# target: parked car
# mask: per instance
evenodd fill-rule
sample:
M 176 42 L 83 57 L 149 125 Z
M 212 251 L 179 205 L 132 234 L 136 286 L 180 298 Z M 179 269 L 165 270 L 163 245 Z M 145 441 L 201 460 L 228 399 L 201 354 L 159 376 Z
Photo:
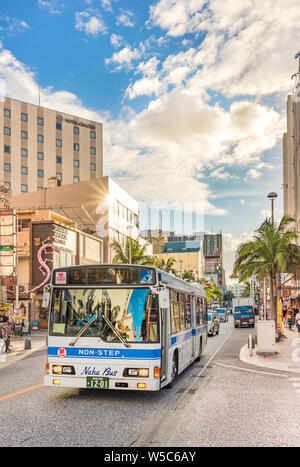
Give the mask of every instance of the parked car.
M 215 332 L 215 334 L 219 334 L 220 321 L 219 320 L 215 315 L 214 313 L 208 313 L 208 334 L 213 336 Z
M 228 316 L 226 308 L 218 308 L 215 310 L 220 321 L 221 322 L 227 322 L 228 320 Z

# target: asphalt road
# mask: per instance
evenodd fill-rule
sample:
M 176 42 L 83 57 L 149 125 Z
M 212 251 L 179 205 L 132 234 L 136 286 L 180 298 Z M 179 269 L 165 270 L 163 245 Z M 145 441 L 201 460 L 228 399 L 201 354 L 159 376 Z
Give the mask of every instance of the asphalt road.
M 42 386 L 46 356 L 46 351 L 37 352 L 0 370 L 0 408 L 1 418 L 0 445 L 24 447 L 41 446 L 102 446 L 106 447 L 151 446 L 259 445 L 261 440 L 268 445 L 299 445 L 299 436 L 296 429 L 299 418 L 299 411 L 295 410 L 296 395 L 287 378 L 248 371 L 246 365 L 238 360 L 239 348 L 246 342 L 250 329 L 234 329 L 231 319 L 229 323 L 221 323 L 220 335 L 208 338 L 208 345 L 201 361 L 190 366 L 177 380 L 173 388 L 154 393 L 140 392 L 83 390 Z

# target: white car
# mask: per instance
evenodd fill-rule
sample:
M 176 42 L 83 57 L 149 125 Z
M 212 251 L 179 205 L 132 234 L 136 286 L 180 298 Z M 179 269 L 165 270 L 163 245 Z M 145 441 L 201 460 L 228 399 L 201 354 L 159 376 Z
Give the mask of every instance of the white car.
M 213 336 L 215 332 L 215 334 L 219 334 L 219 330 L 220 324 L 219 320 L 215 315 L 214 313 L 208 313 L 208 317 L 207 328 L 208 334 Z

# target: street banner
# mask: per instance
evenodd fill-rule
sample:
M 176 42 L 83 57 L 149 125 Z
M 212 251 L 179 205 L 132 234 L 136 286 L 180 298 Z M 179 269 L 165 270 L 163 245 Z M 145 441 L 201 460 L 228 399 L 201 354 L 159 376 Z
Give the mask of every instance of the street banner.
M 281 333 L 281 335 L 284 335 L 284 330 L 282 316 L 282 303 L 280 298 L 278 299 L 277 308 L 277 327 L 278 329 Z

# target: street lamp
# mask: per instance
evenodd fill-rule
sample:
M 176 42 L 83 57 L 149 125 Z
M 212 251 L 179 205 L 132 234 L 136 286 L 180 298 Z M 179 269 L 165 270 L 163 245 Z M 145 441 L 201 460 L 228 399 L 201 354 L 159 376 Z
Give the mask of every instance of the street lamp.
M 270 192 L 267 196 L 271 201 L 271 212 L 272 224 L 274 224 L 274 201 L 278 196 L 278 194 L 274 192 Z

